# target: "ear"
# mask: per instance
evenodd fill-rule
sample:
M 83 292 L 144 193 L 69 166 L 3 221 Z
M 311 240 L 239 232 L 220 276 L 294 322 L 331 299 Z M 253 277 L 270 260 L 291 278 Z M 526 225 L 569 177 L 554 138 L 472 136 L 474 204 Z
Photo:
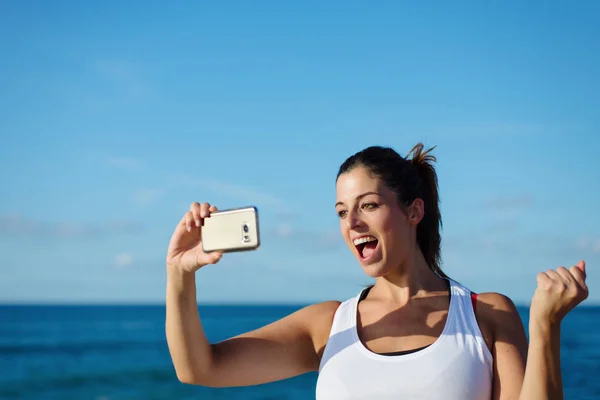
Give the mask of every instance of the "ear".
M 413 202 L 408 209 L 408 215 L 407 215 L 409 223 L 416 225 L 423 219 L 424 215 L 424 202 L 421 198 L 416 198 Z

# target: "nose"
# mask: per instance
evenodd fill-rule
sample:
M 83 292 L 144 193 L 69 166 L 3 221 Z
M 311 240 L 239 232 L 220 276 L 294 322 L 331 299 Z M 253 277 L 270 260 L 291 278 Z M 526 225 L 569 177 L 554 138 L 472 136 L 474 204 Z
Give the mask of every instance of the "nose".
M 352 210 L 348 212 L 346 220 L 347 228 L 350 229 L 355 229 L 360 226 L 364 225 L 364 223 L 360 218 L 360 217 L 357 212 L 356 212 Z

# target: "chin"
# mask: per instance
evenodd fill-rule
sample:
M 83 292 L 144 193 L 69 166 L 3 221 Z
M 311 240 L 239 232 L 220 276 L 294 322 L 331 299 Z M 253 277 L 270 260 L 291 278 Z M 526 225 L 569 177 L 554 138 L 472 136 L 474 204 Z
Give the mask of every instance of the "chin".
M 366 275 L 372 278 L 377 278 L 385 276 L 389 272 L 389 268 L 386 268 L 386 264 L 383 260 L 365 265 L 358 260 L 362 268 Z

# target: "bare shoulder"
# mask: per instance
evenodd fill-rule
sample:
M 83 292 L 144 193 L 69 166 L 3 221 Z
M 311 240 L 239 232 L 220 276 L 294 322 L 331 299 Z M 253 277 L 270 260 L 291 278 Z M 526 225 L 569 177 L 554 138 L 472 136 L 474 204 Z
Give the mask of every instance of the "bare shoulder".
M 255 331 L 244 334 L 242 336 L 250 335 L 254 336 L 271 335 L 277 336 L 290 334 L 291 335 L 301 335 L 312 340 L 316 345 L 320 340 L 323 335 L 328 335 L 332 325 L 334 316 L 337 309 L 341 303 L 339 301 L 331 300 L 305 306 L 286 316 L 266 326 Z
M 517 308 L 514 302 L 507 296 L 503 294 L 495 292 L 478 293 L 477 300 L 477 317 L 481 319 L 484 323 L 491 325 L 493 328 L 499 325 L 503 325 L 507 322 L 513 322 L 521 319 Z
M 503 294 L 495 292 L 487 292 L 485 293 L 478 294 L 477 301 L 478 299 L 478 305 L 483 304 L 482 308 L 488 312 L 492 312 L 493 310 L 519 314 L 516 306 L 512 300 L 507 296 Z
M 326 301 L 314 304 L 310 306 L 315 317 L 327 318 L 329 317 L 333 318 L 333 316 L 339 307 L 342 302 L 335 300 Z
M 331 325 L 334 316 L 337 309 L 341 303 L 335 300 L 331 300 L 308 305 L 302 308 L 289 315 L 287 318 L 292 319 L 297 323 L 308 328 L 316 328 L 324 324 L 327 325 L 327 324 Z
M 478 293 L 477 301 L 476 316 L 486 339 L 491 339 L 492 342 L 501 337 L 505 338 L 510 337 L 522 338 L 525 334 L 523 324 L 520 315 L 516 306 L 512 299 L 503 294 L 495 292 Z
M 333 315 L 341 303 L 340 301 L 334 300 L 325 301 L 313 304 L 307 306 L 302 309 L 304 313 L 309 314 L 315 316 L 320 316 L 322 317 L 329 314 Z
M 316 353 L 320 356 L 327 342 L 335 314 L 341 303 L 340 301 L 334 300 L 311 304 L 300 311 L 298 317 L 302 319 L 306 327 L 308 328 L 310 336 L 312 337 Z

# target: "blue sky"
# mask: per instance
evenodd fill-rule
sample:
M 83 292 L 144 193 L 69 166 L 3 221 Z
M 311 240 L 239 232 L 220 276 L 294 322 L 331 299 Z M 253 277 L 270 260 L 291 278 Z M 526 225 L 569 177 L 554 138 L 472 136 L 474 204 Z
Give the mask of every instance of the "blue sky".
M 106 2 L 102 6 L 81 2 L 14 2 L 0 4 L 0 133 L 0 302 L 164 302 L 164 255 L 173 228 L 192 201 L 208 201 L 222 208 L 253 204 L 259 207 L 264 244 L 258 252 L 230 255 L 197 273 L 200 302 L 305 302 L 349 298 L 369 281 L 342 241 L 335 212 L 335 173 L 346 157 L 372 144 L 389 145 L 404 154 L 418 141 L 436 147 L 444 223 L 443 240 L 444 271 L 476 291 L 500 291 L 522 304 L 531 300 L 537 272 L 586 259 L 592 302 L 600 302 L 600 228 L 597 208 L 600 203 L 600 138 L 600 44 L 600 3 L 594 2 L 412 2 L 259 2 L 210 3 Z

